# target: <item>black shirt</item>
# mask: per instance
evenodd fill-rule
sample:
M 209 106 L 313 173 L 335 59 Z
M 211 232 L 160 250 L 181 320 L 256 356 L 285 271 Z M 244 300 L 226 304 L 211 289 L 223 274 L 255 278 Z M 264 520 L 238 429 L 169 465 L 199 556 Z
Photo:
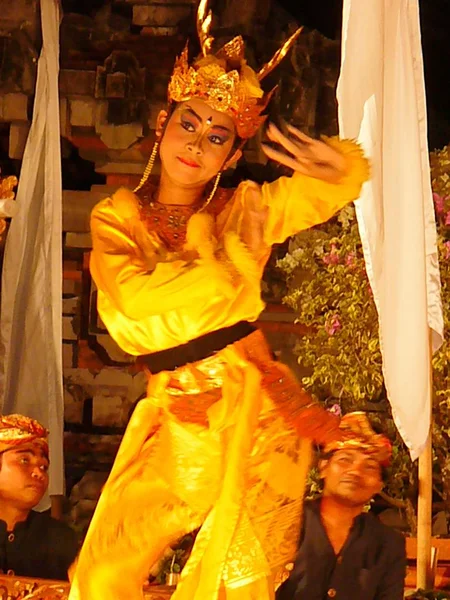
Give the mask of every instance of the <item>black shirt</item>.
M 356 518 L 341 552 L 336 555 L 320 518 L 320 500 L 305 503 L 304 523 L 303 532 L 295 565 L 290 577 L 278 590 L 275 600 L 328 600 L 333 597 L 337 600 L 404 600 L 404 581 L 406 570 L 406 560 L 405 539 L 401 534 L 383 524 L 372 513 L 363 513 Z
M 0 570 L 4 573 L 14 574 L 19 576 L 61 580 L 68 580 L 67 570 L 76 556 L 78 548 L 76 536 L 72 529 L 67 525 L 54 519 L 47 514 L 31 511 L 27 520 L 16 524 L 13 532 L 7 532 L 6 523 L 0 519 Z

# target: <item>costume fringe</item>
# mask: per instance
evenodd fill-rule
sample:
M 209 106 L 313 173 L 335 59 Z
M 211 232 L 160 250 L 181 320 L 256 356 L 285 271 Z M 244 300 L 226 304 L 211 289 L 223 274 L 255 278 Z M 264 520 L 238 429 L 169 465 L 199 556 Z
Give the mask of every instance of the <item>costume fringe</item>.
M 354 140 L 348 139 L 341 139 L 336 136 L 333 137 L 321 136 L 322 141 L 337 151 L 345 157 L 347 164 L 346 174 L 343 177 L 338 186 L 347 185 L 352 186 L 352 184 L 359 185 L 366 181 L 370 178 L 371 170 L 369 161 L 365 156 L 362 146 Z
M 236 269 L 247 281 L 252 283 L 255 287 L 260 288 L 261 270 L 258 264 L 245 244 L 242 242 L 237 233 L 233 232 L 228 232 L 225 236 L 224 241 L 224 245 L 228 256 Z

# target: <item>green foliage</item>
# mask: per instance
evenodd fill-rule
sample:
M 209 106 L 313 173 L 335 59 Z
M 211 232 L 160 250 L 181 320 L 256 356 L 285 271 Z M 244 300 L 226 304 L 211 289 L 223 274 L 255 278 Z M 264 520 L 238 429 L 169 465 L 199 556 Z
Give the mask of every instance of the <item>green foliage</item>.
M 308 331 L 298 342 L 294 350 L 302 367 L 308 372 L 302 381 L 305 387 L 328 406 L 338 403 L 343 413 L 353 410 L 365 410 L 394 442 L 394 453 L 389 481 L 386 491 L 395 498 L 405 500 L 407 509 L 417 490 L 417 472 L 404 445 L 394 427 L 383 383 L 377 312 L 366 273 L 362 248 L 354 207 L 348 206 L 335 218 L 320 226 L 294 236 L 290 242 L 288 254 L 276 264 L 285 275 L 286 291 L 283 301 L 296 311 L 299 322 L 307 326 Z M 450 348 L 447 340 L 434 357 L 434 481 L 435 499 L 449 501 L 450 485 L 450 383 L 449 368 Z M 448 147 L 431 155 L 432 179 L 437 220 L 443 303 L 447 307 L 450 291 L 450 155 Z M 445 328 L 448 333 L 449 315 L 445 310 Z M 410 525 L 414 529 L 413 517 L 410 510 Z
M 197 534 L 197 530 L 191 533 L 184 536 L 176 543 L 166 549 L 165 553 L 159 562 L 153 566 L 150 575 L 151 582 L 162 585 L 166 584 L 169 573 L 180 574 L 190 555 Z
M 450 404 L 450 344 L 449 340 L 450 324 L 450 314 L 447 308 L 450 301 L 450 147 L 448 146 L 443 149 L 432 153 L 430 157 L 432 182 L 438 231 L 438 244 L 440 263 L 442 294 L 442 298 L 444 309 L 444 343 L 433 358 L 433 381 L 434 385 L 433 424 L 433 445 L 435 464 L 435 469 L 438 480 L 440 494 L 447 504 L 450 500 L 450 418 L 449 414 Z
M 311 334 L 300 339 L 295 350 L 301 360 L 302 365 L 309 368 L 311 373 L 302 383 L 322 399 L 338 399 L 346 411 L 362 400 L 379 400 L 383 392 L 383 379 L 381 371 L 381 357 L 377 332 L 377 316 L 365 271 L 363 254 L 353 207 L 346 207 L 336 219 L 319 228 L 300 233 L 293 239 L 287 256 L 278 262 L 278 266 L 287 274 L 288 292 L 283 300 L 298 313 L 300 322 L 310 328 Z

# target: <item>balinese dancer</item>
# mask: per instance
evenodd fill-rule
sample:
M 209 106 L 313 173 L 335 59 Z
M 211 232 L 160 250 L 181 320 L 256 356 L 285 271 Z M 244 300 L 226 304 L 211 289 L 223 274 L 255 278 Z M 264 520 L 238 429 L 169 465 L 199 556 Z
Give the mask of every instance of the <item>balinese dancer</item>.
M 339 435 L 338 420 L 324 410 L 303 390 L 287 367 L 274 360 L 262 333 L 252 326 L 264 307 L 260 293 L 261 278 L 272 247 L 294 233 L 326 221 L 342 207 L 359 196 L 362 183 L 368 178 L 368 165 L 357 144 L 337 139 L 313 140 L 291 126 L 289 139 L 271 124 L 266 134 L 280 149 L 264 148 L 268 157 L 294 170 L 295 174 L 261 186 L 247 180 L 233 190 L 219 188 L 221 173 L 240 157 L 242 143 L 254 135 L 264 120 L 262 113 L 269 99 L 259 84 L 283 57 L 297 34 L 257 73 L 245 62 L 243 38 L 237 36 L 213 55 L 206 1 L 202 0 L 197 16 L 202 55 L 190 66 L 186 49 L 177 60 L 168 88 L 169 107 L 158 115 L 157 140 L 143 178 L 134 193 L 123 188 L 94 207 L 91 223 L 93 243 L 91 270 L 98 289 L 98 310 L 105 325 L 122 349 L 138 358 L 148 373 L 148 397 L 139 402 L 133 414 L 78 559 L 70 598 L 82 600 L 131 600 L 143 597 L 142 587 L 150 568 L 170 544 L 191 530 L 201 528 L 173 598 L 177 600 L 268 600 L 274 597 L 275 583 L 295 552 L 305 478 L 309 464 L 310 439 L 323 444 Z M 156 182 L 149 176 L 157 155 L 161 161 L 161 174 Z

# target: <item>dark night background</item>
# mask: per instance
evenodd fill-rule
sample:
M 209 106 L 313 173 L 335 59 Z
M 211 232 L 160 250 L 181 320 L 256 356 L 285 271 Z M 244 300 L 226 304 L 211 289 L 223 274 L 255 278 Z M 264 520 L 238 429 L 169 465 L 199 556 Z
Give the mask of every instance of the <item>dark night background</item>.
M 431 150 L 445 146 L 450 142 L 450 92 L 449 88 L 450 72 L 450 0 L 419 0 L 421 22 L 425 77 L 427 97 L 429 137 L 429 145 Z M 309 28 L 315 28 L 328 37 L 333 38 L 339 38 L 342 19 L 342 0 L 275 0 L 296 18 L 299 23 Z

